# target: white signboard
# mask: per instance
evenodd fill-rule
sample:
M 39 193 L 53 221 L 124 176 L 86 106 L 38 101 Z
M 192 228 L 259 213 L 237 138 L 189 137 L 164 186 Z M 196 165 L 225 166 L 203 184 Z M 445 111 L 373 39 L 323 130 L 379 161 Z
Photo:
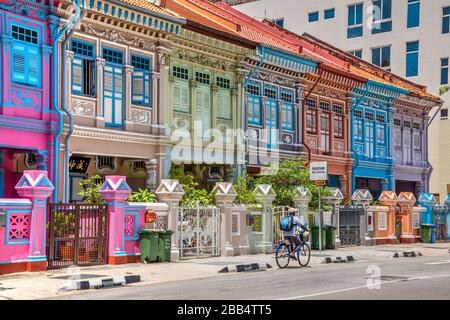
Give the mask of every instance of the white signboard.
M 324 181 L 328 180 L 328 173 L 327 162 L 311 162 L 310 165 L 310 180 L 313 181 Z

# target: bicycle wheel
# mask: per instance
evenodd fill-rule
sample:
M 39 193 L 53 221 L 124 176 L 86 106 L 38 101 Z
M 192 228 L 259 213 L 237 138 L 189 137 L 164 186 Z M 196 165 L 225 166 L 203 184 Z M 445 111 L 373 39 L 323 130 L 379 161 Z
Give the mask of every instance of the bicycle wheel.
M 303 243 L 297 251 L 297 257 L 298 261 L 301 266 L 305 267 L 309 264 L 310 258 L 311 253 L 309 245 L 307 243 Z
M 288 247 L 285 243 L 279 244 L 276 250 L 276 262 L 278 266 L 278 267 L 282 269 L 287 267 L 289 265 L 290 257 L 289 255 L 290 251 Z

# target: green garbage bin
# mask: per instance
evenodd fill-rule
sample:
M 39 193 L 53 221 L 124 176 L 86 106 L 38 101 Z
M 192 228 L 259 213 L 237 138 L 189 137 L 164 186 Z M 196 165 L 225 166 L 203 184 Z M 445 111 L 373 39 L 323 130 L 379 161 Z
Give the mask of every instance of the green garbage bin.
M 311 246 L 313 250 L 319 250 L 319 226 L 314 226 L 313 225 L 311 237 L 312 236 L 311 242 Z M 325 249 L 326 247 L 326 242 L 327 226 L 323 225 L 322 227 L 321 225 L 321 243 L 322 249 Z
M 157 262 L 159 258 L 159 231 L 150 229 L 144 229 L 139 231 L 140 239 L 140 245 L 141 261 L 142 263 Z
M 421 224 L 421 239 L 423 243 L 431 243 L 431 239 L 432 225 L 430 224 Z
M 174 231 L 170 230 L 161 230 L 159 234 L 159 261 L 162 262 L 170 262 L 171 252 L 171 237 Z
M 336 245 L 335 246 L 336 232 L 336 226 L 331 225 L 327 225 L 326 236 L 326 244 L 325 248 L 328 249 L 335 249 Z

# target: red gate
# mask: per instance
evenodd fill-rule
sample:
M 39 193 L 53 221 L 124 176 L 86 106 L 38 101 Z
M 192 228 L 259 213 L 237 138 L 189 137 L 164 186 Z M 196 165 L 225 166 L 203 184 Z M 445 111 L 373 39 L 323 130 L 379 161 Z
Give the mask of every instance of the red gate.
M 48 238 L 47 245 L 48 269 L 67 267 L 73 265 L 85 266 L 106 264 L 107 258 L 107 235 L 108 217 L 105 205 L 73 204 L 48 204 Z

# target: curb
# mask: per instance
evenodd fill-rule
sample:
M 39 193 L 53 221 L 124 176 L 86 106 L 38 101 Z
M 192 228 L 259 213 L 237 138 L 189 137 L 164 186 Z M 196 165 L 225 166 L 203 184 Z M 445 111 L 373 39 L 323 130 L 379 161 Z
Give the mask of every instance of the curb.
M 336 263 L 348 263 L 356 261 L 356 258 L 353 256 L 340 256 L 336 257 L 325 257 L 322 261 L 321 263 L 323 264 Z
M 104 278 L 88 280 L 81 280 L 73 281 L 68 285 L 62 287 L 57 290 L 59 292 L 65 292 L 77 290 L 95 289 L 116 286 L 120 286 L 143 281 L 142 277 L 139 275 L 129 275 L 125 276 L 107 277 Z
M 409 251 L 411 252 L 398 252 L 394 254 L 393 258 L 406 257 L 412 257 L 423 256 L 421 252 Z
M 219 273 L 240 272 L 265 271 L 268 269 L 272 268 L 272 266 L 266 263 L 267 264 L 259 263 L 253 263 L 253 264 L 229 266 L 225 267 L 219 271 L 217 272 Z

